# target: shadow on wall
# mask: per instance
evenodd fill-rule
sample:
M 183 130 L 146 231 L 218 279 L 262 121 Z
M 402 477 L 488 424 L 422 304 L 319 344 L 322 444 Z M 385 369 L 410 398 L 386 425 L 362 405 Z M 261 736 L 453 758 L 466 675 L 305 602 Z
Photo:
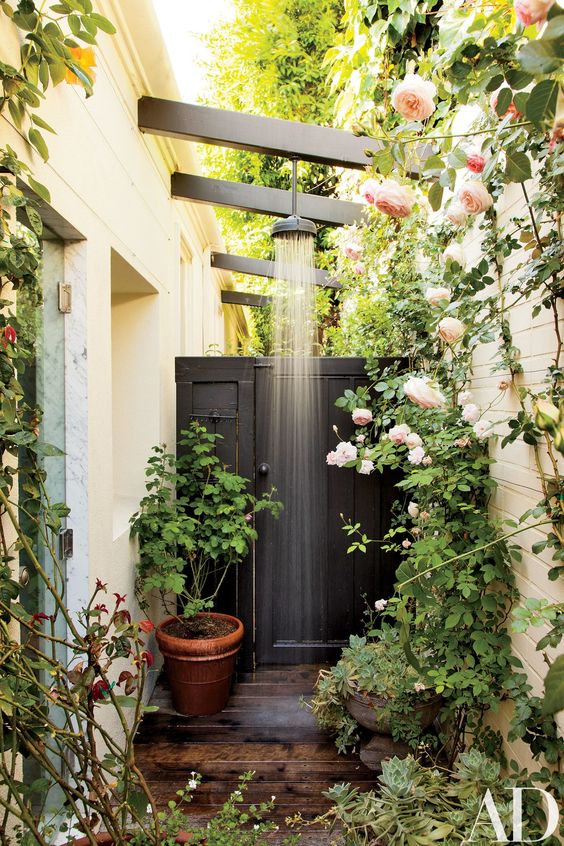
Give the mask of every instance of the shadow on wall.
M 112 250 L 111 263 L 112 389 L 113 465 L 113 535 L 114 541 L 129 530 L 129 518 L 137 510 L 139 502 L 145 492 L 145 466 L 151 447 L 159 441 L 160 425 L 159 303 L 157 290 L 116 252 Z

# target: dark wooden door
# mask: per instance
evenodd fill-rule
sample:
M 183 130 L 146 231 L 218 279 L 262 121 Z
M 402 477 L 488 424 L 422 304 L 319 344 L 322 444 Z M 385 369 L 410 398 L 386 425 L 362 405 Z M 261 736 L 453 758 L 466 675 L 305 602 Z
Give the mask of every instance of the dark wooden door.
M 258 664 L 291 664 L 334 661 L 350 634 L 361 630 L 365 603 L 393 593 L 394 564 L 377 543 L 369 545 L 367 554 L 345 552 L 350 542 L 342 528 L 342 517 L 360 523 L 371 538 L 381 539 L 386 531 L 394 495 L 392 478 L 375 474 L 370 477 L 326 465 L 325 456 L 337 444 L 333 426 L 337 424 L 341 438 L 348 438 L 353 429 L 350 414 L 336 408 L 334 402 L 346 390 L 366 383 L 363 358 L 327 358 L 319 359 L 316 425 L 314 467 L 316 496 L 307 513 L 312 525 L 305 545 L 295 541 L 292 503 L 300 500 L 296 484 L 287 478 L 288 462 L 277 451 L 271 436 L 272 420 L 270 406 L 273 372 L 269 359 L 225 358 L 177 358 L 177 411 L 179 431 L 194 417 L 224 436 L 219 456 L 248 480 L 258 496 L 275 486 L 286 508 L 277 522 L 268 514 L 257 515 L 259 538 L 254 551 L 226 584 L 219 602 L 222 609 L 243 618 L 247 634 L 241 662 L 245 668 Z M 256 471 L 261 464 L 269 465 L 265 476 Z

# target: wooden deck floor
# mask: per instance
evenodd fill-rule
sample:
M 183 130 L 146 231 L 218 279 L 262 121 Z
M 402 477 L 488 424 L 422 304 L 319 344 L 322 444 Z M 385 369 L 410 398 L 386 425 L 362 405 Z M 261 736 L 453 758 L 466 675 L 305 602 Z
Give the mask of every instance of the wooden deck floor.
M 368 789 L 375 780 L 375 773 L 367 769 L 358 759 L 339 756 L 327 735 L 319 730 L 310 711 L 299 706 L 300 697 L 310 695 L 318 668 L 309 666 L 261 668 L 254 674 L 240 674 L 228 706 L 222 713 L 211 717 L 188 718 L 173 712 L 167 686 L 159 681 L 152 702 L 159 706 L 159 711 L 146 716 L 136 743 L 137 761 L 159 803 L 163 805 L 190 779 L 192 771 L 201 772 L 203 779 L 189 811 L 199 817 L 211 816 L 236 786 L 238 775 L 252 769 L 256 774 L 247 795 L 250 802 L 260 802 L 276 795 L 276 822 L 282 826 L 285 817 L 301 812 L 308 819 L 328 809 L 330 804 L 321 793 L 336 783 L 349 782 Z M 301 842 L 305 844 L 329 844 L 333 838 L 310 829 Z

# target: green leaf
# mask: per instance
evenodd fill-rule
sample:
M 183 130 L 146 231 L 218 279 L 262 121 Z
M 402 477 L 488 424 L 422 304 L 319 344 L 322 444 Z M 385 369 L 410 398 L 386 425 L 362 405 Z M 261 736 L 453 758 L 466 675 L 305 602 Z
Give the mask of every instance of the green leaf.
M 546 79 L 537 84 L 532 90 L 529 95 L 526 108 L 526 117 L 534 123 L 541 125 L 543 124 L 552 123 L 556 110 L 556 105 L 559 87 L 557 80 Z
M 116 34 L 116 28 L 108 19 L 97 13 L 90 14 L 90 18 L 97 25 L 99 29 L 108 34 Z
M 32 228 L 38 237 L 41 237 L 43 230 L 43 225 L 42 220 L 39 214 L 35 208 L 30 205 L 26 205 L 25 211 Z
M 555 660 L 551 666 L 545 678 L 545 694 L 542 709 L 543 715 L 553 715 L 564 710 L 564 655 L 560 655 Z
M 423 168 L 425 174 L 432 174 L 437 175 L 441 173 L 445 167 L 444 161 L 437 155 L 433 155 L 425 160 Z
M 45 161 L 47 161 L 49 156 L 48 149 L 43 137 L 39 131 L 31 127 L 28 132 L 28 137 L 30 142 L 34 147 L 43 159 Z
M 522 70 L 516 69 L 507 72 L 506 76 L 506 80 L 509 86 L 515 91 L 519 91 L 527 87 L 533 80 L 532 75 Z
M 46 186 L 39 182 L 29 175 L 27 178 L 28 184 L 37 195 L 46 202 L 50 202 L 50 193 Z
M 54 129 L 45 121 L 36 114 L 33 114 L 31 117 L 32 122 L 36 125 L 52 133 L 56 134 Z
M 506 114 L 511 104 L 513 99 L 513 93 L 509 88 L 505 87 L 500 90 L 495 108 L 497 115 L 501 117 Z
M 516 56 L 524 69 L 534 75 L 551 73 L 560 69 L 564 55 L 564 48 L 557 41 L 547 40 L 545 32 L 545 37 L 531 41 L 524 45 Z
M 531 178 L 531 165 L 529 157 L 525 153 L 519 152 L 515 152 L 507 155 L 507 159 L 505 172 L 506 180 L 510 182 L 522 183 Z
M 439 182 L 435 182 L 431 187 L 428 194 L 428 199 L 430 204 L 433 211 L 438 211 L 441 207 L 444 189 Z

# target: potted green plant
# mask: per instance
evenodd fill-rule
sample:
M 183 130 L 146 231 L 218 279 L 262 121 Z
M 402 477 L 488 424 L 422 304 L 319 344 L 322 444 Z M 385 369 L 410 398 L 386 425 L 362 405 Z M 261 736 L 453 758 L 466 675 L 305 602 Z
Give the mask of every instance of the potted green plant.
M 381 629 L 370 631 L 370 637 L 352 636 L 339 661 L 330 669 L 320 671 L 315 687 L 311 706 L 319 725 L 333 733 L 338 750 L 344 752 L 360 740 L 359 726 L 380 734 L 387 734 L 414 747 L 418 745 L 424 732 L 437 716 L 441 708 L 442 698 L 420 678 L 419 673 L 409 664 L 395 628 L 383 622 Z
M 146 607 L 148 594 L 156 590 L 170 616 L 158 625 L 156 636 L 164 660 L 175 709 L 181 714 L 200 715 L 217 713 L 225 707 L 229 694 L 236 657 L 244 635 L 243 623 L 235 617 L 211 611 L 215 600 L 229 570 L 243 561 L 257 535 L 254 525 L 254 513 L 266 508 L 276 517 L 282 505 L 269 494 L 257 500 L 248 490 L 247 480 L 223 466 L 215 453 L 216 442 L 220 436 L 210 433 L 196 421 L 182 435 L 178 457 L 168 453 L 164 447 L 155 446 L 147 468 L 147 494 L 140 503 L 140 510 L 131 518 L 131 534 L 139 540 L 137 583 L 141 603 Z

